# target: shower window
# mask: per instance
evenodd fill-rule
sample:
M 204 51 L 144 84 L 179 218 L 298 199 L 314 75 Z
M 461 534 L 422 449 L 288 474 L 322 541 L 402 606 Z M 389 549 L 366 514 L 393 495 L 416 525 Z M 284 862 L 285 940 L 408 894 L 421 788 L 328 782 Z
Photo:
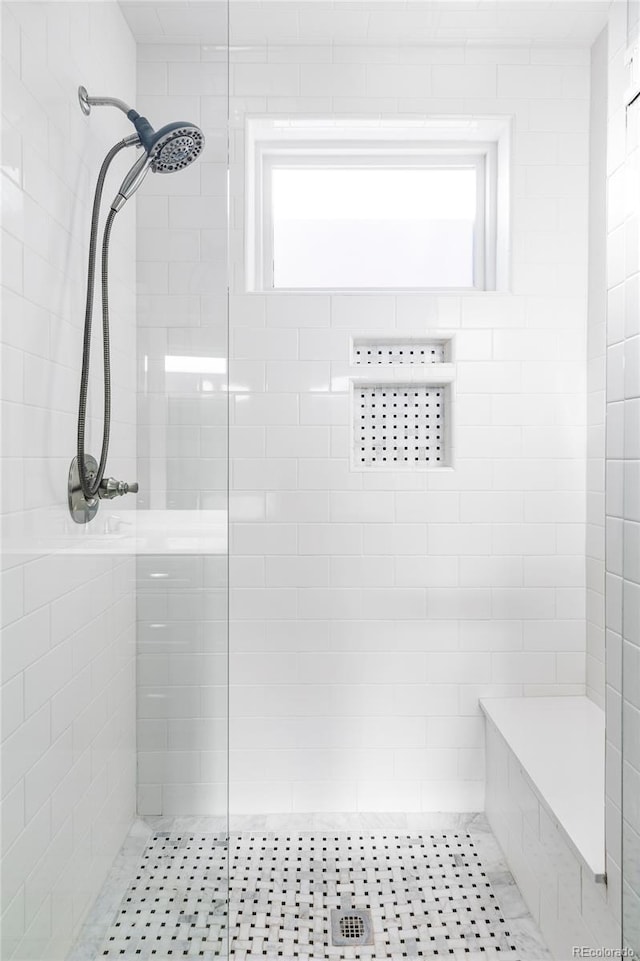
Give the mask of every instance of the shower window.
M 497 283 L 500 231 L 506 215 L 498 213 L 499 195 L 498 160 L 501 151 L 498 140 L 409 141 L 390 137 L 374 142 L 349 138 L 343 129 L 336 135 L 306 139 L 274 139 L 247 138 L 254 155 L 249 157 L 248 218 L 248 287 L 257 290 L 361 290 L 365 289 L 428 290 L 496 290 Z
M 271 226 L 266 238 L 265 267 L 271 269 L 269 279 L 273 288 L 469 288 L 485 286 L 485 220 L 484 157 L 463 160 L 439 159 L 416 166 L 381 161 L 364 164 L 360 158 L 346 166 L 345 161 L 289 165 L 276 161 L 270 169 Z

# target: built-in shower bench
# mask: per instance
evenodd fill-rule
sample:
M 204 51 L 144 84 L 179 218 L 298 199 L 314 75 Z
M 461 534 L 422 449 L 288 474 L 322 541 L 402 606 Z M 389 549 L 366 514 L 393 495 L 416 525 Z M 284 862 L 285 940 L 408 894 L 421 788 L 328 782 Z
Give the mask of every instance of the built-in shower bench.
M 489 723 L 493 725 L 517 760 L 532 788 L 565 835 L 576 854 L 590 870 L 595 880 L 604 880 L 605 870 L 604 799 L 605 720 L 603 711 L 589 698 L 578 697 L 530 697 L 482 699 L 480 703 Z
M 619 947 L 619 929 L 608 903 L 605 850 L 605 713 L 587 697 L 556 697 L 487 698 L 479 701 L 486 718 L 487 766 L 486 814 L 530 911 L 537 922 L 554 958 L 569 959 L 574 945 Z

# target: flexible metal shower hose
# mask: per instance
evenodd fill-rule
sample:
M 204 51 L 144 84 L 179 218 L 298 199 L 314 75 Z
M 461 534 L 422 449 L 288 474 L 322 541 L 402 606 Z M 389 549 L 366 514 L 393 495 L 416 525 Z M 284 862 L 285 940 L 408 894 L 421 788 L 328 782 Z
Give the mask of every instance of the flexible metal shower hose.
M 92 211 L 84 329 L 82 367 L 80 389 L 77 440 L 77 451 L 79 478 L 85 498 L 92 499 L 97 495 L 106 467 L 110 434 L 111 400 L 110 347 L 108 292 L 108 259 L 110 232 L 117 211 L 111 209 L 107 217 L 103 235 L 101 263 L 102 278 L 101 283 L 102 305 L 104 409 L 102 445 L 99 466 L 95 476 L 89 477 L 85 462 L 85 436 L 90 360 L 97 238 L 101 201 L 106 174 L 113 159 L 129 143 L 123 140 L 110 149 L 102 164 L 97 181 Z

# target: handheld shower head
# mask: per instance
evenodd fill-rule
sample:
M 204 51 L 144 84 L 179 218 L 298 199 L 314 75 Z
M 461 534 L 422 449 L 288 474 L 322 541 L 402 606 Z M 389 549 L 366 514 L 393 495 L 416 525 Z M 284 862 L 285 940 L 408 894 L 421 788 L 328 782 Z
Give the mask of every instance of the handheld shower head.
M 197 159 L 204 146 L 204 137 L 201 130 L 193 124 L 185 122 L 170 123 L 159 130 L 155 135 L 153 144 L 149 152 L 152 170 L 158 173 L 168 173 L 182 169 Z
M 200 154 L 204 146 L 204 137 L 201 130 L 194 124 L 185 121 L 171 123 L 156 131 L 145 117 L 141 117 L 135 110 L 130 110 L 127 115 L 134 125 L 144 148 L 152 163 L 152 169 L 157 172 L 166 173 L 181 169 L 193 162 Z
M 127 114 L 136 128 L 144 153 L 135 163 L 125 178 L 111 206 L 115 210 L 119 210 L 140 185 L 150 169 L 158 173 L 170 173 L 185 168 L 198 158 L 204 146 L 204 135 L 196 125 L 188 122 L 176 122 L 166 125 L 156 132 L 147 120 L 132 110 Z
M 100 169 L 93 202 L 89 249 L 89 267 L 87 284 L 77 438 L 77 455 L 72 464 L 69 476 L 69 505 L 74 521 L 86 524 L 95 514 L 100 499 L 137 491 L 137 485 L 124 484 L 112 478 L 104 480 L 109 448 L 111 412 L 110 346 L 108 282 L 109 248 L 112 226 L 119 210 L 140 186 L 150 169 L 159 173 L 168 173 L 185 168 L 200 155 L 204 146 L 204 137 L 199 127 L 187 122 L 170 123 L 156 132 L 147 120 L 121 100 L 107 97 L 90 97 L 83 86 L 78 91 L 80 106 L 85 115 L 89 115 L 93 105 L 113 106 L 125 113 L 136 129 L 136 133 L 124 138 L 109 151 Z M 143 147 L 141 153 L 125 177 L 107 215 L 103 230 L 101 270 L 104 406 L 101 456 L 99 463 L 85 453 L 85 448 L 93 305 L 94 301 L 97 241 L 103 188 L 111 162 L 120 151 L 129 146 Z

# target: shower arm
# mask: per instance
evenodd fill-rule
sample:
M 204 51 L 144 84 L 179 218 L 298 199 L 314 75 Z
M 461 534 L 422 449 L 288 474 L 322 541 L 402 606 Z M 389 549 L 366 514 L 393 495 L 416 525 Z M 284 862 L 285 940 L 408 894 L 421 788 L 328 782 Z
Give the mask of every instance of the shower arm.
M 92 106 L 112 106 L 117 108 L 128 115 L 133 109 L 123 101 L 117 98 L 94 96 L 90 96 L 84 86 L 78 87 L 78 97 L 82 111 L 86 116 L 90 114 Z
M 86 115 L 90 114 L 92 106 L 113 106 L 118 108 L 128 116 L 132 113 L 137 115 L 137 112 L 130 107 L 123 101 L 117 98 L 103 97 L 90 97 L 84 85 L 78 88 L 78 98 L 82 112 Z M 123 139 L 126 146 L 135 146 L 139 148 L 143 146 L 139 133 L 134 133 Z
M 126 139 L 128 144 L 134 143 L 138 146 L 144 147 L 148 155 L 155 141 L 155 133 L 154 129 L 147 119 L 139 114 L 137 110 L 118 98 L 98 96 L 90 96 L 84 86 L 78 86 L 78 99 L 82 112 L 86 115 L 90 114 L 92 106 L 113 106 L 123 112 L 136 129 L 138 136 Z

